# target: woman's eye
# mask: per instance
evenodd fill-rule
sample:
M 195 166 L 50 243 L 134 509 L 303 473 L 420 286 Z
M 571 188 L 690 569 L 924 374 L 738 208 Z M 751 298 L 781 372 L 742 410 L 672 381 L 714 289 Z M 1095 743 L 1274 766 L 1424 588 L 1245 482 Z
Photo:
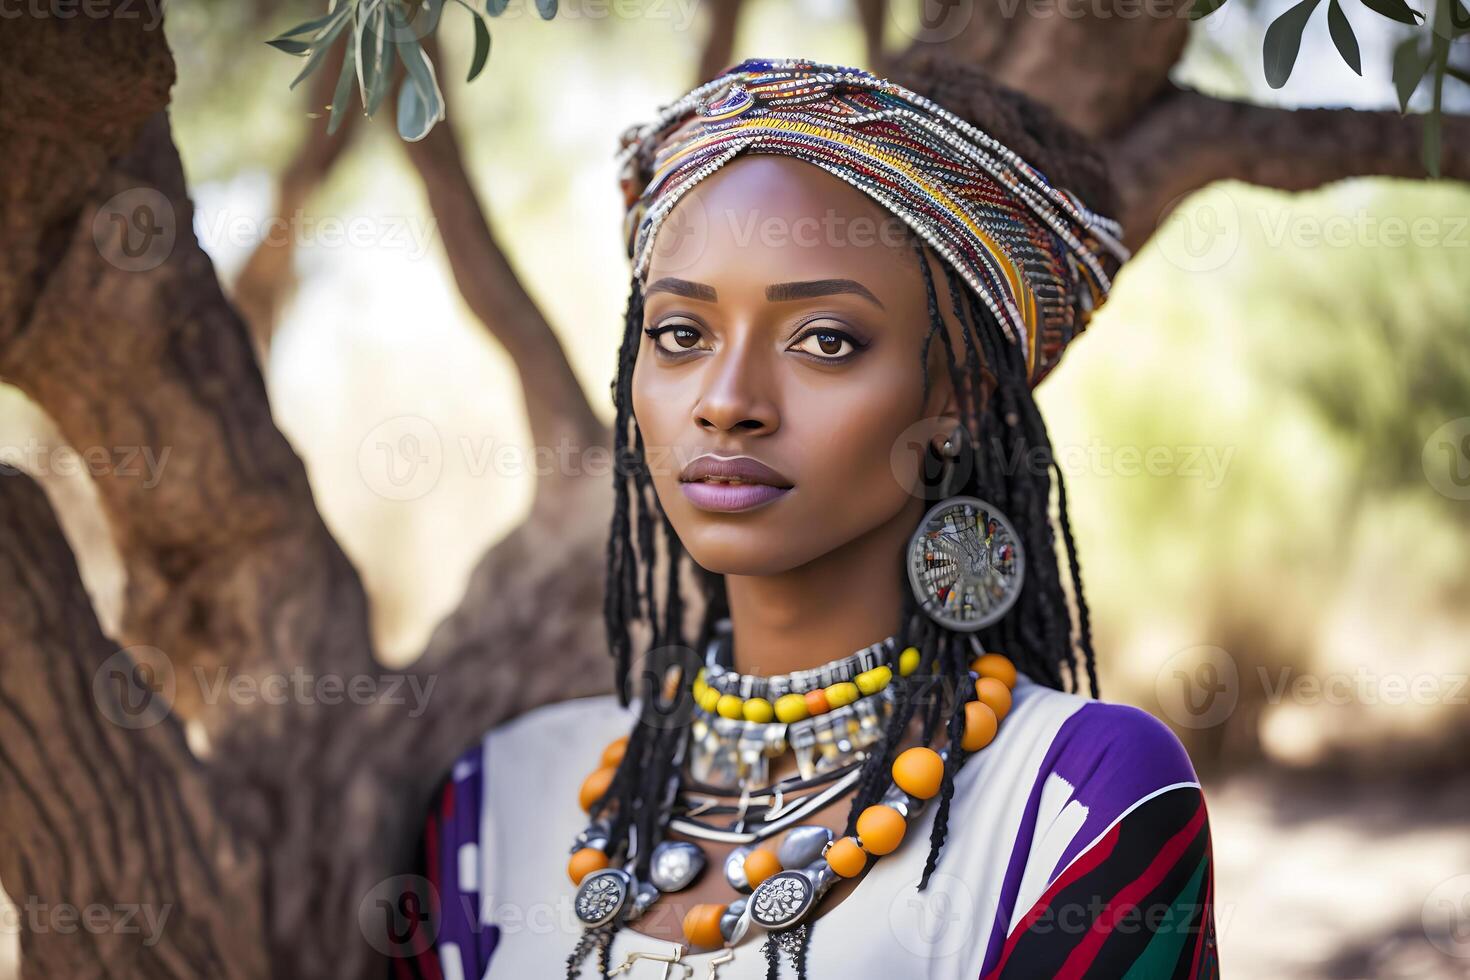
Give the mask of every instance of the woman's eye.
M 678 325 L 658 328 L 650 328 L 645 330 L 659 348 L 670 353 L 682 353 L 696 348 L 701 339 L 698 331 L 691 326 Z
M 854 352 L 856 348 L 849 337 L 841 332 L 826 330 L 819 330 L 809 333 L 799 340 L 793 348 L 825 359 L 840 359 Z

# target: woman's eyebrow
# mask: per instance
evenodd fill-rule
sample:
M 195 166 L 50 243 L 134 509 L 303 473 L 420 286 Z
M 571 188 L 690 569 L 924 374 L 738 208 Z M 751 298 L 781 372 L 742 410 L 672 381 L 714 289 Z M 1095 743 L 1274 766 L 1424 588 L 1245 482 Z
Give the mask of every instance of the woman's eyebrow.
M 674 277 L 663 277 L 650 284 L 645 290 L 644 297 L 660 292 L 666 292 L 693 299 L 714 302 L 717 296 L 715 289 L 711 286 Z
M 838 278 L 771 284 L 766 291 L 767 299 L 774 302 L 796 300 L 843 293 L 855 294 L 863 297 L 883 309 L 883 304 L 869 289 L 855 280 Z

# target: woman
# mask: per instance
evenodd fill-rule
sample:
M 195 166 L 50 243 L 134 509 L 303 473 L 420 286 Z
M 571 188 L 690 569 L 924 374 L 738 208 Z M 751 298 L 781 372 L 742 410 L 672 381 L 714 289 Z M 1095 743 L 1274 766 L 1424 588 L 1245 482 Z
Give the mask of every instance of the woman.
M 1063 692 L 1097 688 L 1089 626 L 1060 477 L 1031 392 L 1106 295 L 1124 251 L 1104 170 L 1075 134 L 973 72 L 932 60 L 911 65 L 899 85 L 858 70 L 799 61 L 747 60 L 625 135 L 629 246 L 634 275 L 614 392 L 618 469 L 605 610 L 621 691 L 544 707 L 494 730 L 460 759 L 428 822 L 424 871 L 437 891 L 436 946 L 402 972 L 451 977 L 574 977 L 591 962 L 601 975 L 755 978 L 790 969 L 803 977 L 1210 976 L 1216 972 L 1208 821 L 1196 776 L 1174 735 L 1144 712 Z

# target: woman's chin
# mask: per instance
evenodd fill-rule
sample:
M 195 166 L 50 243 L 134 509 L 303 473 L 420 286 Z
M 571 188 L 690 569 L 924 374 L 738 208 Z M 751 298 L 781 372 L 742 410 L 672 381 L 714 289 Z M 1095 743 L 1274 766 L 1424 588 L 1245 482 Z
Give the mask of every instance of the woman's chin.
M 764 529 L 704 526 L 694 530 L 679 529 L 679 535 L 693 561 L 706 571 L 714 574 L 755 577 L 776 575 L 800 566 L 815 556 L 794 553 L 792 549 L 794 543 L 792 533 Z

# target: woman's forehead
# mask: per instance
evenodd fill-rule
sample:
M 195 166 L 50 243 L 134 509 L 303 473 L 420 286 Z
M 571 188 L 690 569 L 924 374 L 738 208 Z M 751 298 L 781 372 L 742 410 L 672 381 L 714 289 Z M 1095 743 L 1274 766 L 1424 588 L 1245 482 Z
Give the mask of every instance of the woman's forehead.
M 737 277 L 777 282 L 842 275 L 891 286 L 906 292 L 923 288 L 914 247 L 917 239 L 905 223 L 864 193 L 810 162 L 780 155 L 755 154 L 736 157 L 682 196 L 660 229 L 649 260 L 648 282 L 670 275 L 701 282 Z

